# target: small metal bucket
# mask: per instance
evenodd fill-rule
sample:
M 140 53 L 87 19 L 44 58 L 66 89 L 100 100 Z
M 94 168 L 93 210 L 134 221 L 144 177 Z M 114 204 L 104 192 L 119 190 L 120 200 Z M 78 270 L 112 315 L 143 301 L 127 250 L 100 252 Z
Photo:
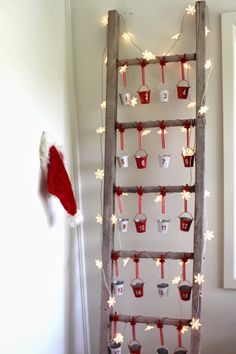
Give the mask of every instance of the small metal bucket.
M 141 352 L 141 347 L 142 347 L 139 341 L 135 340 L 134 340 L 132 341 L 128 344 L 128 345 L 130 352 L 130 354 L 140 354 Z
M 182 154 L 183 161 L 184 163 L 184 167 L 190 168 L 188 167 L 193 167 L 194 163 L 194 155 L 184 155 Z
M 168 354 L 169 352 L 167 347 L 163 346 L 158 348 L 157 347 L 156 352 L 158 354 Z
M 134 218 L 134 221 L 137 233 L 142 233 L 146 232 L 146 224 L 147 218 L 145 214 L 136 214 Z
M 140 103 L 143 104 L 149 104 L 150 102 L 150 95 L 151 91 L 147 85 L 143 85 L 139 88 L 138 92 L 140 100 Z M 148 90 L 141 90 L 143 91 L 139 90 L 143 87 L 144 87 Z
M 164 283 L 160 283 L 157 285 L 158 291 L 160 297 L 164 297 L 168 296 L 169 286 L 169 284 L 167 283 L 162 282 Z
M 118 281 L 115 281 L 112 283 L 113 287 L 113 291 L 114 295 L 119 295 L 117 296 L 123 295 L 124 281 L 120 280 L 116 280 Z
M 178 347 L 180 348 L 175 349 L 174 354 L 187 354 L 188 351 L 186 351 L 188 350 L 183 347 Z
M 145 150 L 137 150 L 134 156 L 135 157 L 136 165 L 138 169 L 145 169 L 147 165 L 147 159 L 148 155 Z
M 160 167 L 164 168 L 168 168 L 169 166 L 170 159 L 171 155 L 167 155 L 165 154 L 163 155 L 159 155 L 159 163 Z
M 109 346 L 111 354 L 121 354 L 121 343 L 117 343 L 114 341 L 112 341 Z
M 138 298 L 143 297 L 144 291 L 144 282 L 140 279 L 135 279 L 130 283 L 132 284 L 130 284 L 133 290 L 134 296 Z
M 121 156 L 117 156 L 117 160 L 119 165 L 119 167 L 123 168 L 127 168 L 128 166 L 128 155 L 123 155 Z
M 158 231 L 161 233 L 166 234 L 168 231 L 170 220 L 171 219 L 159 219 L 157 220 L 158 224 Z
M 191 293 L 192 287 L 190 283 L 191 282 L 186 281 L 182 281 L 179 285 L 178 287 L 179 289 L 180 298 L 184 301 L 189 301 L 191 297 Z
M 121 218 L 120 217 L 118 226 L 119 228 L 119 232 L 127 232 L 128 228 L 128 226 L 129 218 Z
M 187 99 L 190 86 L 189 82 L 186 80 L 180 80 L 178 84 L 177 85 L 177 90 L 178 98 L 181 99 Z
M 160 89 L 159 92 L 159 99 L 161 103 L 167 103 L 169 100 L 169 90 L 167 89 Z
M 131 93 L 127 92 L 128 93 L 119 93 L 119 97 L 120 97 L 121 104 L 126 106 L 130 105 L 131 101 Z
M 190 229 L 192 221 L 194 220 L 192 215 L 188 212 L 184 212 L 179 216 L 180 222 L 180 230 L 186 232 L 188 232 Z M 190 217 L 183 216 L 181 216 L 185 214 L 190 215 Z

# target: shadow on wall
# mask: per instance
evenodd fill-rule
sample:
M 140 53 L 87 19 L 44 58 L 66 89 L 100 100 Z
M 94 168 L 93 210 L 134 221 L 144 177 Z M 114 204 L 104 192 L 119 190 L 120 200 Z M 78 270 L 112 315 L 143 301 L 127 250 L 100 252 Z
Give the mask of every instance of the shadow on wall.
M 42 202 L 43 207 L 45 211 L 46 216 L 48 221 L 48 225 L 51 227 L 54 225 L 55 221 L 55 217 L 52 206 L 51 196 L 48 192 L 47 182 L 46 178 L 41 169 L 40 168 L 39 177 L 39 195 Z

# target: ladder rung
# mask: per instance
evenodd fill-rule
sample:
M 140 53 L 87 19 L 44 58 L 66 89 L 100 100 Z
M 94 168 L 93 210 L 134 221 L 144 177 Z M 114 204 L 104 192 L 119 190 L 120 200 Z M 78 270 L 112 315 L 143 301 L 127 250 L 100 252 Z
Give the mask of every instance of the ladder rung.
M 166 193 L 179 193 L 183 192 L 183 189 L 187 187 L 183 185 L 182 185 L 180 186 L 165 186 L 165 189 Z M 144 186 L 143 189 L 143 193 L 160 193 L 161 191 L 162 186 Z M 121 192 L 126 193 L 137 193 L 137 186 L 119 186 Z M 191 185 L 193 186 L 188 186 L 190 194 L 195 192 L 195 185 Z M 115 194 L 116 187 L 114 187 L 114 192 Z
M 182 260 L 184 258 L 189 259 L 193 259 L 194 254 L 190 252 L 175 252 L 167 251 L 163 252 L 157 251 L 159 252 L 153 251 L 144 251 L 130 250 L 132 251 L 124 250 L 116 250 L 112 252 L 120 258 L 134 258 L 135 256 L 139 258 L 147 258 L 156 259 L 161 257 L 162 256 L 166 259 L 178 260 Z
M 160 127 L 161 123 L 164 122 L 165 126 L 168 127 L 176 127 L 183 126 L 187 123 L 192 127 L 196 125 L 196 120 L 194 119 L 174 119 L 172 120 L 158 120 L 154 121 L 132 122 L 123 122 L 117 123 L 116 129 L 119 129 L 119 125 L 122 124 L 122 127 L 125 129 L 132 129 L 136 128 L 137 130 L 137 123 L 142 123 L 143 128 L 149 128 Z
M 156 325 L 160 319 L 163 325 L 175 326 L 177 327 L 181 321 L 181 323 L 184 326 L 190 326 L 191 319 L 184 319 L 168 318 L 164 317 L 164 318 L 159 317 L 139 316 L 133 316 L 129 315 L 117 314 L 116 316 L 116 320 L 119 322 L 124 322 L 128 323 L 134 318 L 137 324 L 138 323 L 151 324 Z M 113 315 L 111 315 L 110 320 L 111 321 L 113 321 Z
M 185 57 L 186 60 L 189 61 L 195 61 L 196 59 L 196 53 L 191 53 L 193 54 L 186 54 L 174 55 L 164 56 L 166 57 L 160 56 L 156 56 L 156 59 L 149 60 L 147 63 L 148 64 L 158 64 L 164 57 L 166 62 L 167 63 L 173 62 L 177 62 L 181 61 L 181 59 Z M 142 58 L 135 58 L 131 59 L 126 59 L 118 60 L 117 65 L 120 66 L 127 64 L 129 66 L 136 65 L 140 65 L 140 62 L 144 59 Z

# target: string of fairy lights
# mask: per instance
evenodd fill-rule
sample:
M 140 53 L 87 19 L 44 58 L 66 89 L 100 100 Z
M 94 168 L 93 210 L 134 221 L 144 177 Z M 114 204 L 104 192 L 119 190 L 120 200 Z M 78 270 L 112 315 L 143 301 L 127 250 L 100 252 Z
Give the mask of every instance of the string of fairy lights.
M 105 122 L 106 103 L 105 92 L 105 81 L 107 57 L 106 55 L 107 47 L 107 34 L 108 16 L 103 16 L 101 22 L 106 28 L 106 40 L 102 54 L 101 69 L 101 92 L 100 115 L 100 124 L 95 133 L 99 135 L 100 149 L 100 165 L 94 173 L 96 178 L 100 183 L 100 211 L 95 218 L 100 227 L 100 239 L 102 243 L 102 228 L 103 218 L 102 214 L 103 206 L 104 154 L 104 144 Z M 208 221 L 206 203 L 206 199 L 210 196 L 211 192 L 205 190 L 205 199 L 204 212 L 205 226 L 202 271 L 194 276 L 194 282 L 200 286 L 205 282 L 204 275 L 204 262 L 206 247 L 206 242 L 211 240 L 215 237 L 214 232 L 208 229 Z M 125 19 L 120 15 L 122 23 L 123 29 L 121 37 L 124 41 L 128 42 L 142 54 L 142 58 L 148 61 L 158 58 L 153 52 L 147 49 L 143 49 L 136 41 L 134 35 L 126 29 Z M 188 5 L 183 14 L 179 31 L 170 38 L 172 42 L 169 48 L 163 56 L 169 56 L 182 36 L 185 21 L 187 16 L 194 16 L 196 11 L 194 5 Z M 206 72 L 206 80 L 205 91 L 202 97 L 200 108 L 198 112 L 198 116 L 205 115 L 209 109 L 207 105 L 204 104 L 210 78 L 213 68 L 213 62 L 211 58 L 208 58 L 204 65 Z M 101 259 L 96 259 L 95 264 L 102 273 L 103 280 L 109 294 L 108 306 L 113 307 L 116 303 L 116 299 L 107 283 Z M 117 332 L 116 337 L 112 339 L 116 343 L 122 343 L 124 340 L 124 333 L 126 332 L 127 324 L 126 322 L 123 333 Z M 190 325 L 192 330 L 198 330 L 201 326 L 199 318 L 192 318 Z M 205 27 L 205 37 L 208 37 L 211 31 L 208 7 L 207 10 L 207 23 Z M 176 275 L 171 281 L 173 285 L 181 283 L 182 275 Z M 184 190 L 181 194 L 181 198 L 187 201 L 191 196 L 190 192 Z M 137 105 L 138 99 L 134 95 L 131 99 L 130 105 L 133 109 Z M 186 108 L 196 108 L 196 102 L 191 99 L 188 95 L 189 102 Z M 120 67 L 119 71 L 122 76 L 128 69 L 128 65 L 125 64 Z M 114 213 L 110 218 L 113 225 L 118 224 L 118 217 Z M 158 203 L 162 201 L 162 194 L 157 194 L 154 201 Z M 151 129 L 144 129 L 141 136 L 146 136 L 151 133 Z M 191 68 L 190 64 L 186 62 L 183 67 L 188 73 Z M 155 327 L 147 323 L 144 332 L 149 331 Z M 189 326 L 182 326 L 181 333 L 183 334 L 188 331 Z M 130 258 L 123 258 L 123 263 L 124 267 L 128 264 Z M 156 266 L 160 266 L 160 259 L 154 259 L 149 257 L 155 262 Z M 192 170 L 190 167 L 190 186 L 192 182 Z M 119 233 L 119 239 L 120 249 L 122 249 L 121 245 L 120 232 Z M 186 128 L 182 127 L 181 130 L 185 134 Z M 191 137 L 192 129 L 190 126 L 190 139 Z M 162 134 L 161 129 L 156 132 Z M 183 260 L 178 263 L 182 266 Z M 181 303 L 180 305 L 180 311 L 182 316 Z M 169 133 L 165 129 L 164 134 Z M 121 195 L 127 195 L 127 192 Z

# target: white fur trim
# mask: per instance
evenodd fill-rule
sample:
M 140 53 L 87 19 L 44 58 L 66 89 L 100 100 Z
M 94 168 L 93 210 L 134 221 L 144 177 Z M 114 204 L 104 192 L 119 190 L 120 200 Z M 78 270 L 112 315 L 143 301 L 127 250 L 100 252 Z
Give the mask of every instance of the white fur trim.
M 70 227 L 74 228 L 84 220 L 84 218 L 80 210 L 77 210 L 76 214 L 72 216 L 73 215 L 69 215 L 68 220 L 69 218 L 69 223 Z
M 61 146 L 58 146 L 49 134 L 45 132 L 43 132 L 41 137 L 39 149 L 40 164 L 44 174 L 47 175 L 47 171 L 49 159 L 49 150 L 52 145 L 54 145 L 61 153 L 62 151 L 62 150 Z

